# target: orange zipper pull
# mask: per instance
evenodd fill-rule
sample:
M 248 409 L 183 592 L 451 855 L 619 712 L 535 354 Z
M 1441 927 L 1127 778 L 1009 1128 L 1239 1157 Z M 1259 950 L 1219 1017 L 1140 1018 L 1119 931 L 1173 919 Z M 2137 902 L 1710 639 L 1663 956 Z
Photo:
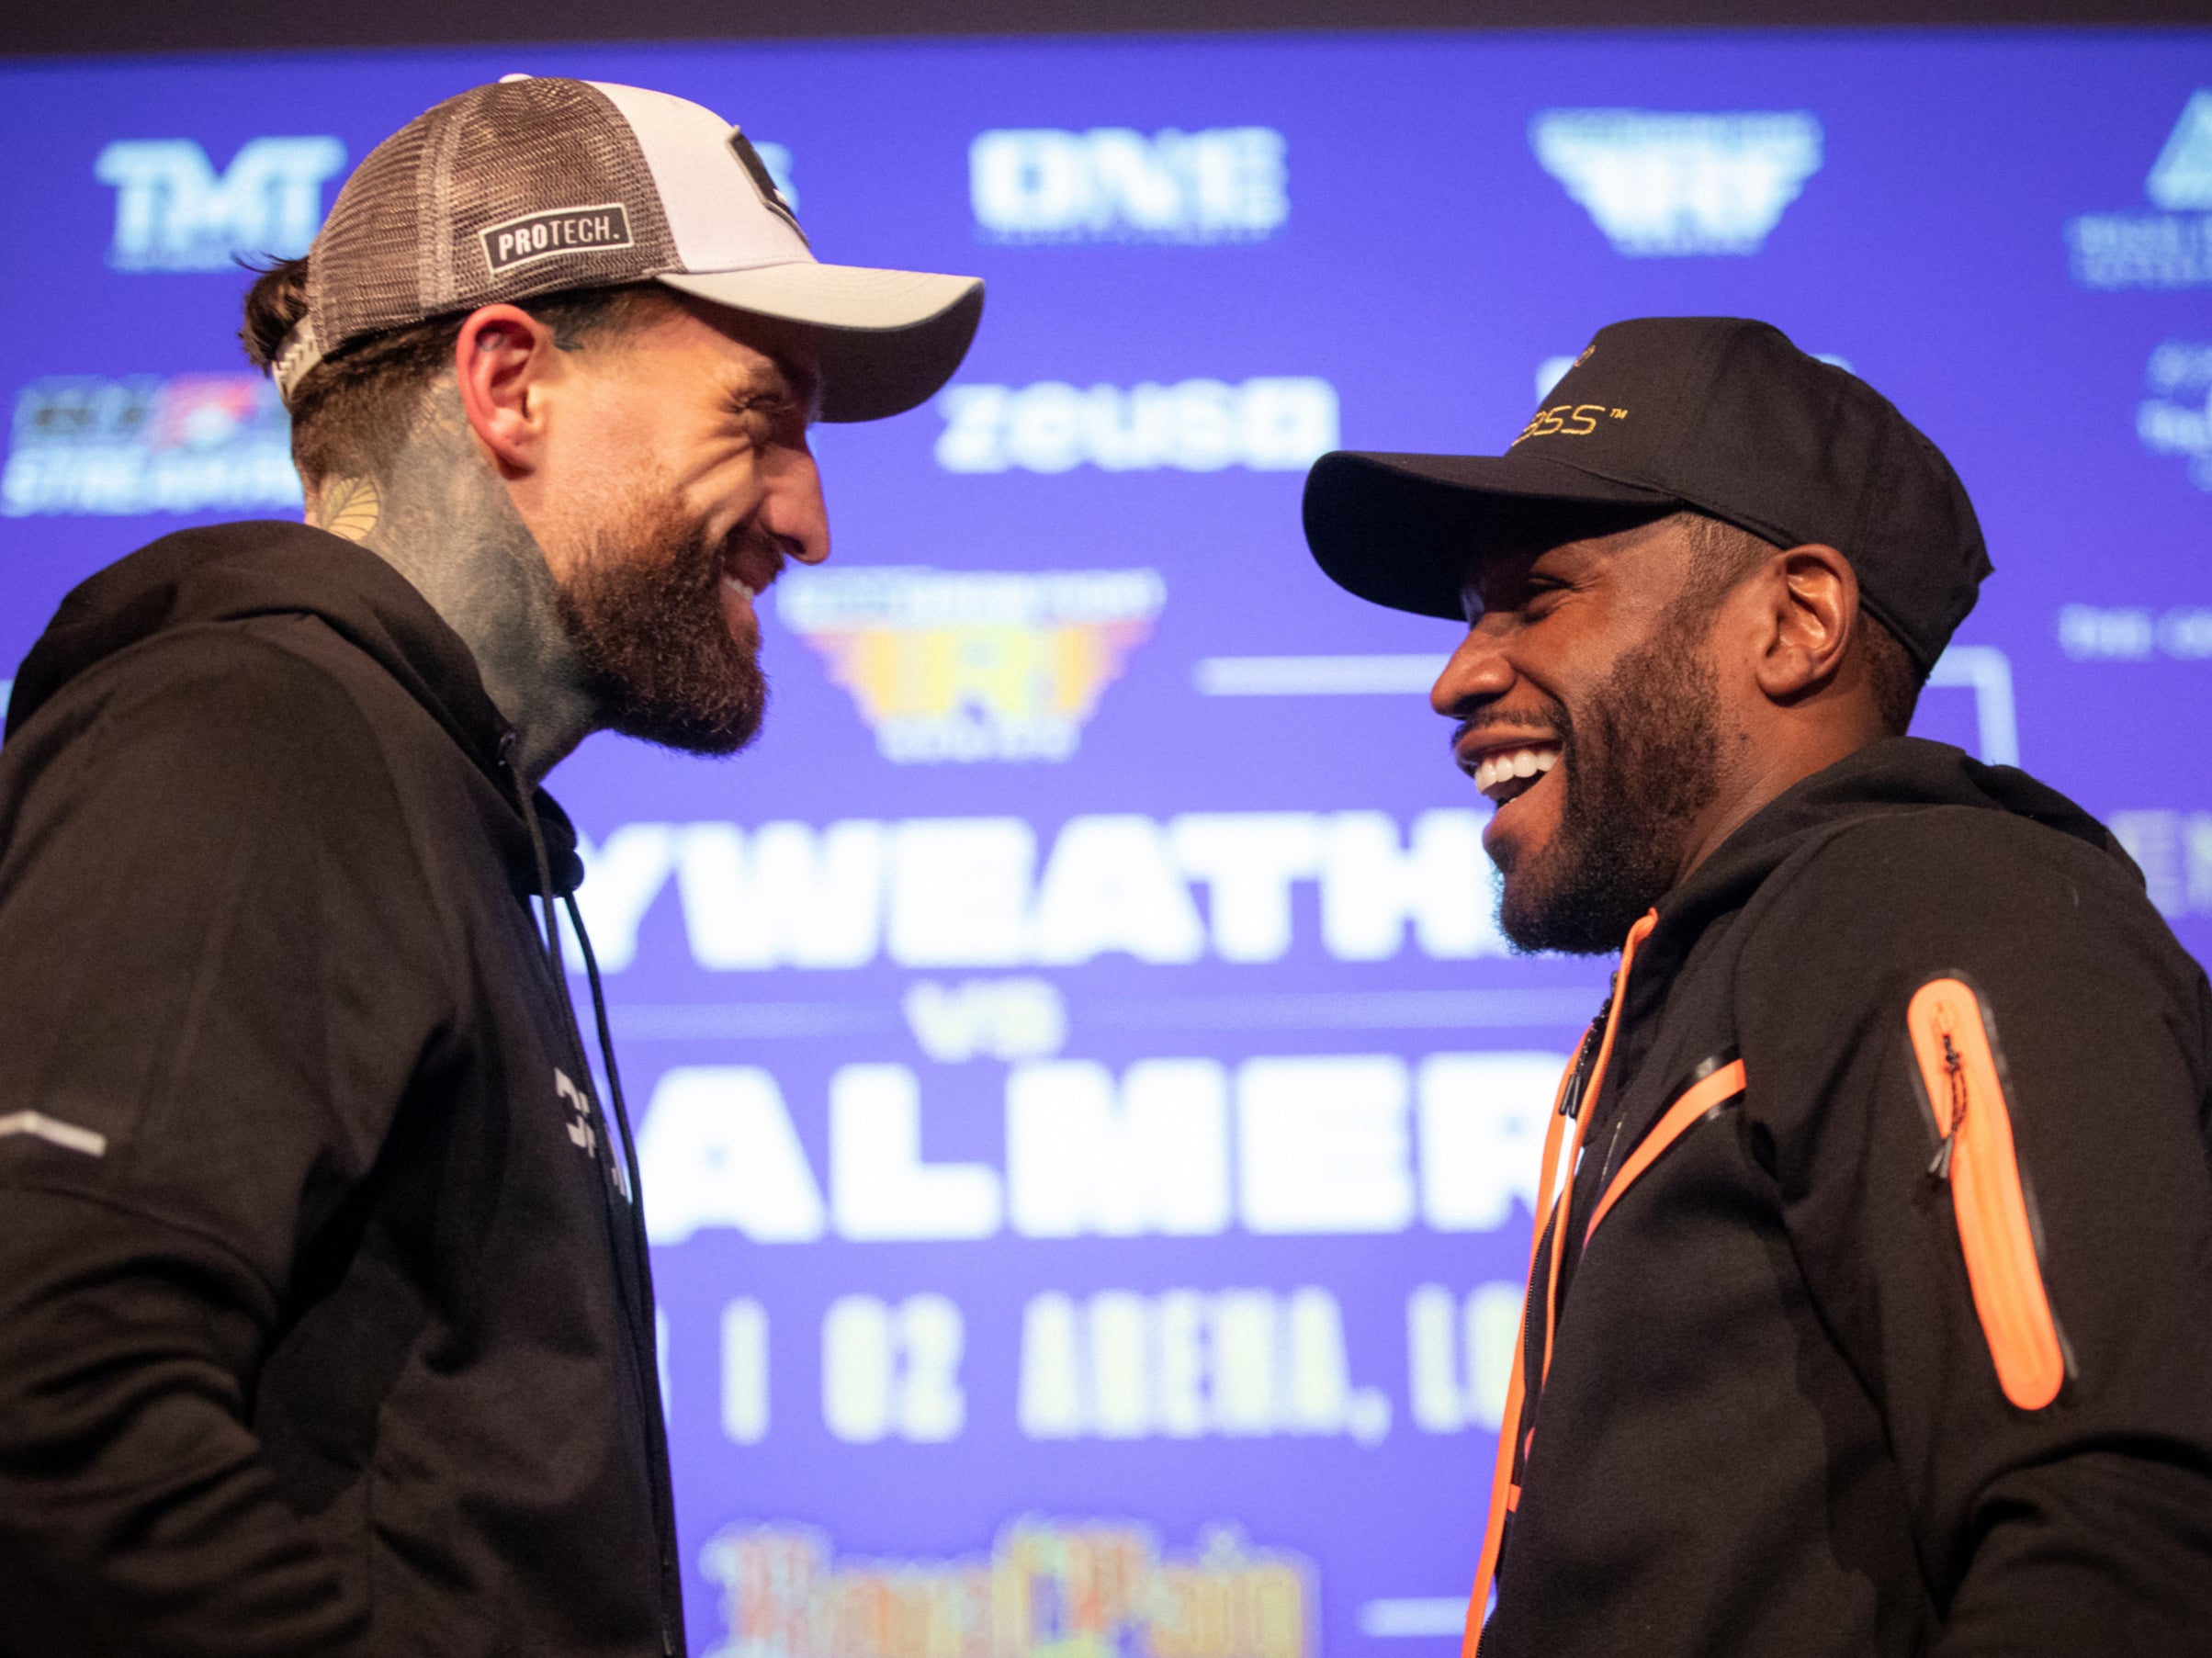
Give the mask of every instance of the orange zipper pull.
M 1948 1181 L 1953 1153 L 1968 1111 L 1968 1094 L 1963 1058 L 1955 1043 L 1947 1009 L 1938 1009 L 1936 1022 L 1941 1038 L 1944 1066 L 1948 1087 L 1950 1110 L 1938 1149 L 1929 1167 L 1930 1176 L 1938 1180 Z

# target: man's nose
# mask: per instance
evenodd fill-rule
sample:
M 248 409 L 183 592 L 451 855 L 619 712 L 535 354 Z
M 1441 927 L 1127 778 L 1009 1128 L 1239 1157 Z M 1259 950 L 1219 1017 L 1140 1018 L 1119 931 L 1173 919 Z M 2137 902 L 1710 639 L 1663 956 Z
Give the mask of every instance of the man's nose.
M 763 451 L 764 494 L 757 520 L 761 527 L 782 541 L 787 555 L 805 564 L 820 564 L 830 555 L 830 533 L 819 472 L 814 457 L 805 446 L 778 444 Z
M 1435 712 L 1449 718 L 1462 718 L 1481 705 L 1494 701 L 1509 688 L 1515 674 L 1497 641 L 1479 623 L 1468 631 L 1431 688 L 1430 702 Z

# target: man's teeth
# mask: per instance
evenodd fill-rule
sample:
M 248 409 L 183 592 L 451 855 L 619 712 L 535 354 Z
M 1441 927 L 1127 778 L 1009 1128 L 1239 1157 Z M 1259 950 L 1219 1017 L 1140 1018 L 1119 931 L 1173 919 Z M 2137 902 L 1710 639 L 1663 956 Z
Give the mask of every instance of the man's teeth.
M 1473 776 L 1479 790 L 1486 795 L 1518 780 L 1529 779 L 1550 771 L 1559 761 L 1558 750 L 1549 748 L 1525 748 L 1512 750 L 1496 751 L 1485 756 L 1476 766 Z
M 723 581 L 725 587 L 734 592 L 749 602 L 756 596 L 756 590 L 734 575 L 724 575 Z

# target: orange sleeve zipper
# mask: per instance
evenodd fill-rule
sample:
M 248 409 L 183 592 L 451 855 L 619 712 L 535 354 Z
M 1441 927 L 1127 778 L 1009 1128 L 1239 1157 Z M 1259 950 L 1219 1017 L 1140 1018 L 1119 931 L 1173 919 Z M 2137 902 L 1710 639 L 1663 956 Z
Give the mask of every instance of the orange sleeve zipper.
M 2019 1409 L 2039 1410 L 2055 1401 L 2069 1373 L 2064 1346 L 2048 1300 L 1991 1027 L 1978 992 L 1959 976 L 1945 976 L 1924 984 L 1909 1002 L 1906 1023 L 1921 1086 L 1940 1141 L 1929 1173 L 1948 1184 L 1974 1305 L 2004 1396 Z

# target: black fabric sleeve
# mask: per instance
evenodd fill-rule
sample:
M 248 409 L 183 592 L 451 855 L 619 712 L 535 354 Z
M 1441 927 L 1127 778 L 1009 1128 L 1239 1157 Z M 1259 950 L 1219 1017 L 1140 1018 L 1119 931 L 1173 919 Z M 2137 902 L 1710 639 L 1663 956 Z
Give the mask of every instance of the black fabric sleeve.
M 0 1053 L 0 1652 L 89 1654 L 322 1654 L 353 1651 L 366 1598 L 281 1494 L 251 1426 L 255 1376 L 292 1308 L 296 1263 L 368 1175 L 420 1053 L 438 1026 L 439 942 L 379 750 L 350 696 L 326 671 L 280 647 L 283 630 L 318 625 L 284 619 L 141 649 L 25 727 L 0 759 L 0 1001 L 8 1024 Z
M 1963 809 L 1919 813 L 1849 829 L 1755 900 L 1735 992 L 1754 1141 L 1773 1162 L 1791 1243 L 1823 1323 L 1881 1413 L 1914 1518 L 1916 1551 L 1944 1622 L 1937 1654 L 2200 1653 L 2212 1625 L 2212 1156 L 2207 1150 L 2207 1001 L 2205 982 L 2117 860 L 2020 820 Z M 1929 1173 L 1936 1134 L 1913 1085 L 1904 1009 L 1921 984 L 1961 973 L 1981 989 L 2003 1052 L 2014 1145 L 2040 1221 L 2043 1280 L 2071 1354 L 2071 1378 L 2057 1401 L 2036 1412 L 2005 1399 L 1973 1303 L 1948 1187 Z

